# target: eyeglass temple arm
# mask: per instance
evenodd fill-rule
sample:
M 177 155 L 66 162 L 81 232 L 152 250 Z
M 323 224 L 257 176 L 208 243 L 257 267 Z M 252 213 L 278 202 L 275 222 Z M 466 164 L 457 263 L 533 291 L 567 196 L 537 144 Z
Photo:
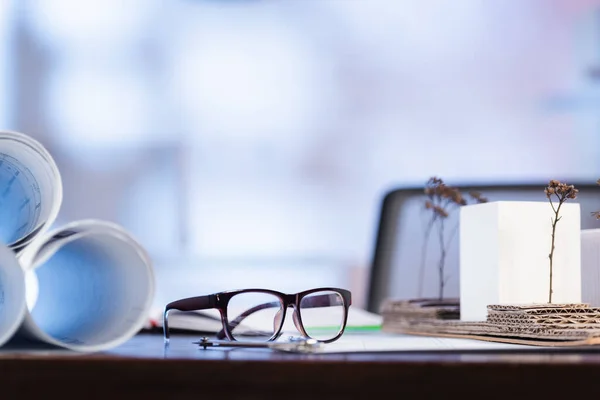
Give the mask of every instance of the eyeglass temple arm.
M 213 293 L 212 295 L 199 296 L 182 299 L 167 304 L 164 311 L 163 320 L 163 331 L 165 340 L 169 341 L 168 314 L 170 310 L 187 311 L 193 311 L 214 308 L 216 303 L 216 297 Z
M 306 297 L 302 300 L 302 308 L 310 308 L 325 307 L 339 305 L 343 305 L 343 300 L 338 295 L 325 294 L 321 295 Z M 252 314 L 261 310 L 269 308 L 278 308 L 281 304 L 278 302 L 269 302 L 271 303 L 266 303 L 255 306 L 245 311 L 234 319 L 233 321 L 229 322 L 229 327 L 231 331 L 236 327 L 246 318 Z M 217 339 L 223 339 L 227 336 L 222 328 L 217 334 Z

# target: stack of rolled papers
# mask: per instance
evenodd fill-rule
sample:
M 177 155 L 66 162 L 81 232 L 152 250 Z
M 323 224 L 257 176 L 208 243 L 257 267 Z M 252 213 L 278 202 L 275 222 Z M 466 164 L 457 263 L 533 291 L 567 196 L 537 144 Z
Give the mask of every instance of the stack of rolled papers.
M 74 221 L 59 227 L 53 227 L 62 202 L 62 183 L 60 174 L 54 160 L 41 143 L 22 133 L 5 131 L 0 134 L 0 347 L 12 339 L 22 338 L 78 351 L 101 351 L 120 345 L 138 332 L 147 320 L 153 300 L 155 287 L 153 267 L 146 251 L 124 228 L 110 221 L 94 220 Z

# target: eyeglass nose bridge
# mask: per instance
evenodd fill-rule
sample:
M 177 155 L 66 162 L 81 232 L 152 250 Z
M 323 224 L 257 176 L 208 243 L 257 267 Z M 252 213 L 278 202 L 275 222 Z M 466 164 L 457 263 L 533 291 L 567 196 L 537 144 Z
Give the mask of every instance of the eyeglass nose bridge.
M 296 302 L 288 302 L 287 306 L 279 308 L 274 317 L 273 324 L 274 332 L 280 332 L 284 321 L 287 316 L 287 309 L 292 307 L 292 316 L 293 322 L 297 330 L 302 334 L 306 336 L 306 333 L 301 323 L 298 315 L 299 311 L 295 303 Z M 276 337 L 279 333 L 275 335 Z
M 307 336 L 307 334 L 305 330 L 301 321 L 300 312 L 299 308 L 296 303 L 296 298 L 295 296 L 291 296 L 291 300 L 290 298 L 288 302 L 287 308 L 292 308 L 292 319 L 295 327 L 302 335 Z
M 288 295 L 284 298 L 286 305 L 285 310 L 292 308 L 292 319 L 295 327 L 301 334 L 306 335 L 306 333 L 300 320 L 299 313 L 299 309 L 297 305 L 297 295 Z M 284 317 L 287 313 L 281 308 L 277 313 L 275 317 L 275 326 L 282 326 L 282 322 L 279 318 L 286 318 Z
M 297 330 L 303 334 L 305 334 L 302 324 L 300 321 L 298 316 L 299 310 L 297 310 L 294 306 L 293 314 L 293 316 L 292 314 L 294 324 Z
M 288 308 L 291 307 L 295 307 L 296 304 L 298 299 L 297 297 L 298 296 L 294 294 L 284 295 L 283 299 Z

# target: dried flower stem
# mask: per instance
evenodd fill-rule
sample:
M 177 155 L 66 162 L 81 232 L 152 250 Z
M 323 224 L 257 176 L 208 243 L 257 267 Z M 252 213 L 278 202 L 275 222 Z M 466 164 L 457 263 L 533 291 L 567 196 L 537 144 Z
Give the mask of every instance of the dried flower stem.
M 439 299 L 443 299 L 444 289 L 446 282 L 446 278 L 444 274 L 445 261 L 447 252 L 446 249 L 446 244 L 444 240 L 444 219 L 440 219 L 438 232 L 439 234 L 440 250 L 441 252 L 438 265 L 439 281 Z
M 576 199 L 578 192 L 573 185 L 568 185 L 552 179 L 544 191 L 549 201 L 554 213 L 552 220 L 551 249 L 549 255 L 549 290 L 548 303 L 552 303 L 553 287 L 553 261 L 555 246 L 556 226 L 562 217 L 559 215 L 562 204 L 569 199 Z M 558 204 L 555 208 L 553 201 L 553 195 L 558 200 Z
M 437 266 L 439 278 L 439 300 L 443 299 L 445 286 L 449 278 L 445 273 L 445 266 L 448 247 L 456 233 L 458 224 L 447 242 L 445 238 L 445 220 L 454 209 L 467 204 L 467 202 L 458 189 L 446 185 L 443 180 L 436 177 L 430 178 L 425 187 L 425 193 L 427 197 L 425 204 L 425 209 L 431 211 L 431 217 L 428 222 L 424 234 L 424 239 L 421 251 L 421 268 L 419 274 L 419 298 L 423 294 L 425 263 L 427 252 L 427 247 L 430 236 L 433 229 L 437 223 L 437 229 L 440 251 L 440 255 Z M 476 192 L 471 192 L 470 195 L 477 203 L 482 203 L 488 200 Z
M 600 220 L 600 211 L 595 211 L 591 213 L 591 214 L 595 219 Z M 600 185 L 600 180 L 599 178 L 596 182 L 597 185 Z
M 552 222 L 551 249 L 549 256 L 549 298 L 548 303 L 552 303 L 553 285 L 553 258 L 555 247 L 555 238 L 556 226 L 558 222 L 561 218 L 559 215 L 560 209 L 562 205 L 562 202 L 559 202 L 556 210 L 550 199 L 550 203 L 555 214 Z
M 436 218 L 436 214 L 433 214 L 431 219 L 428 222 L 424 235 L 424 240 L 422 245 L 421 254 L 421 264 L 419 272 L 419 285 L 418 296 L 420 299 L 423 295 L 424 285 L 424 276 L 428 246 L 429 238 L 431 234 Z

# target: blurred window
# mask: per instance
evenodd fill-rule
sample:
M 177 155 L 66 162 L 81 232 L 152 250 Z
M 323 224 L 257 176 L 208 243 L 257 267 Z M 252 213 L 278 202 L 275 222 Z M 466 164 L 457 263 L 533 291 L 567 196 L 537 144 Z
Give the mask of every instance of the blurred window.
M 594 2 L 559 0 L 550 9 L 544 1 L 463 2 L 374 0 L 264 1 L 259 0 L 201 1 L 115 0 L 90 3 L 65 0 L 0 2 L 0 53 L 0 75 L 9 89 L 0 96 L 0 122 L 6 127 L 31 134 L 49 147 L 63 174 L 66 195 L 58 223 L 89 216 L 117 221 L 133 232 L 153 255 L 161 281 L 158 292 L 174 298 L 215 285 L 245 286 L 251 275 L 260 277 L 261 285 L 290 290 L 335 283 L 360 290 L 370 260 L 381 197 L 391 186 L 422 184 L 433 174 L 452 182 L 502 182 L 556 179 L 596 181 L 600 154 L 598 81 L 586 72 L 600 64 L 599 14 Z M 206 269 L 223 277 L 203 283 Z M 298 286 L 281 288 L 282 280 Z M 280 279 L 284 273 L 296 279 Z

